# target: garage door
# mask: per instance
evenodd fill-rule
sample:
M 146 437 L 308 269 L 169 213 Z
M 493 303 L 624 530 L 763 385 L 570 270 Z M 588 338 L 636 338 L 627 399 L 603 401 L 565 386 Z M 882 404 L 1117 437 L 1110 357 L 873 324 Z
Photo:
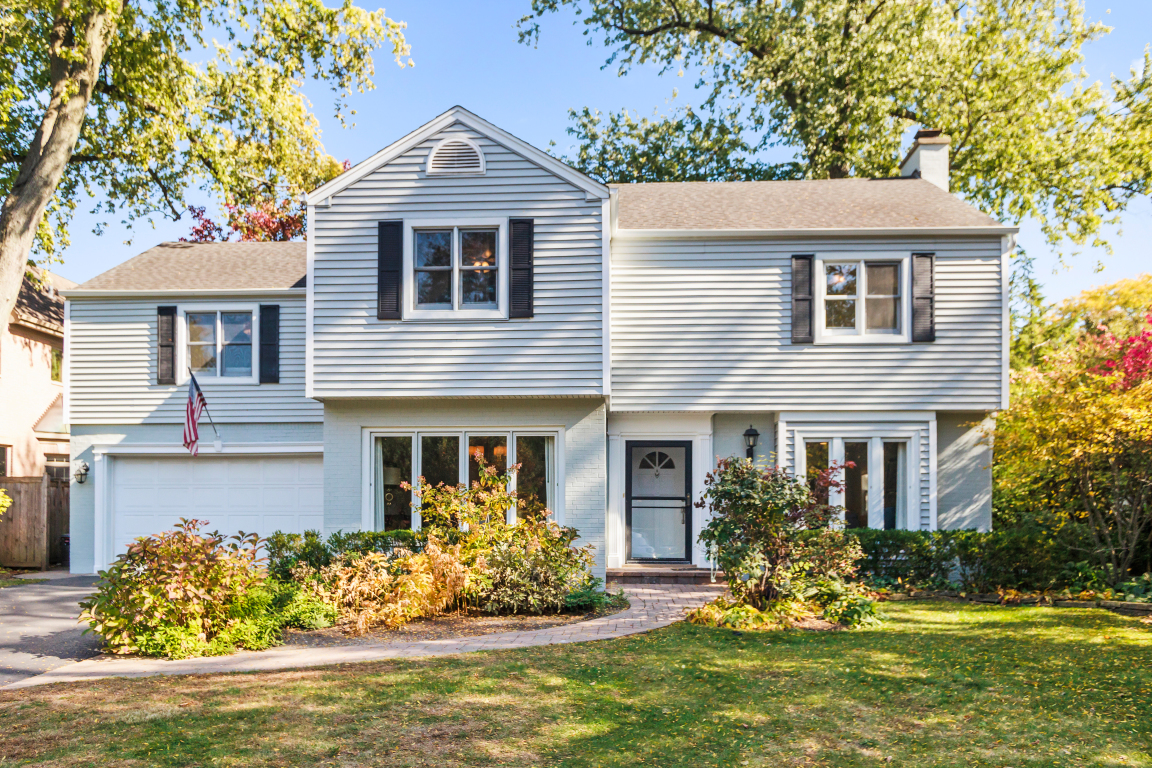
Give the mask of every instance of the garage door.
M 276 531 L 299 532 L 309 529 L 323 529 L 323 469 L 321 456 L 242 456 L 220 457 L 201 456 L 152 458 L 118 457 L 112 462 L 111 537 L 113 545 L 113 559 L 124 551 L 134 538 L 172 529 L 181 517 L 210 521 L 204 530 L 217 530 L 229 536 L 243 530 L 266 536 Z

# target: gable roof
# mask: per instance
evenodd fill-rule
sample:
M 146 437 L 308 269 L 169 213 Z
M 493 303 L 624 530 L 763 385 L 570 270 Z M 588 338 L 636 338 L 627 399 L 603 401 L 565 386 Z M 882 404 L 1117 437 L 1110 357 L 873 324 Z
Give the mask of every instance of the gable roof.
M 58 291 L 75 287 L 75 283 L 47 270 L 32 268 L 44 285 L 37 286 L 27 274 L 23 278 L 11 319 L 12 323 L 42 331 L 57 336 L 63 336 L 64 301 Z
M 422 142 L 457 123 L 461 124 L 487 136 L 528 160 L 533 162 L 591 195 L 604 199 L 610 195 L 608 187 L 594 180 L 554 157 L 536 148 L 460 106 L 455 106 L 447 111 L 328 182 L 304 196 L 307 205 L 316 205 L 345 189 Z
M 306 287 L 306 242 L 230 242 L 208 243 L 164 242 L 93 278 L 67 294 L 79 295 L 87 291 L 203 291 L 280 290 Z
M 736 234 L 742 231 L 804 232 L 838 230 L 865 233 L 869 230 L 940 229 L 1006 234 L 1015 231 L 926 180 L 908 177 L 885 179 L 852 179 L 740 182 L 695 182 L 610 185 L 618 193 L 617 232 L 624 234 L 637 231 L 724 231 Z

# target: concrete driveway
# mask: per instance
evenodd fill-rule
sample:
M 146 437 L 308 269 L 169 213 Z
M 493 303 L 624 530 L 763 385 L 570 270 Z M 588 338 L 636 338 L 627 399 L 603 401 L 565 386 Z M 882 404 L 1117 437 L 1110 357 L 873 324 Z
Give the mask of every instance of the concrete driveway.
M 51 572 L 43 574 L 27 574 L 28 578 L 50 578 L 43 583 L 0 588 L 0 687 L 34 676 L 67 664 L 99 655 L 99 638 L 91 634 L 81 635 L 86 626 L 76 623 L 79 612 L 78 602 L 92 592 L 98 577 Z

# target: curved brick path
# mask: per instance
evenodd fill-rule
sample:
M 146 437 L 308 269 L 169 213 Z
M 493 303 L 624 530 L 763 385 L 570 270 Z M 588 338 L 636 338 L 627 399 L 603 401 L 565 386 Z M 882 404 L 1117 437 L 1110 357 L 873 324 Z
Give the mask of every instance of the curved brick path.
M 593 620 L 533 631 L 498 633 L 472 637 L 371 645 L 364 644 L 313 648 L 286 646 L 259 652 L 241 652 L 225 657 L 211 657 L 174 661 L 154 659 L 104 657 L 86 660 L 5 686 L 10 689 L 61 682 L 88 680 L 109 677 L 132 677 L 274 670 L 400 658 L 426 657 L 606 639 L 640 633 L 666 626 L 682 619 L 686 612 L 707 602 L 722 592 L 722 585 L 658 585 L 636 584 L 622 586 L 632 605 L 625 611 Z

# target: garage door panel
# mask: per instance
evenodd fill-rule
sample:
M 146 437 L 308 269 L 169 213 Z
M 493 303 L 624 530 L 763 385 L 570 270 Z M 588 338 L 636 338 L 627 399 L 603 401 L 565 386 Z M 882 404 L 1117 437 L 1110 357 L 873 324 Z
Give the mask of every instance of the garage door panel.
M 124 551 L 134 538 L 172 530 L 181 517 L 209 520 L 203 530 L 232 535 L 242 530 L 265 537 L 277 530 L 300 533 L 306 529 L 323 529 L 323 470 L 321 457 L 274 456 L 264 457 L 199 456 L 162 458 L 114 457 L 112 466 L 111 513 L 111 537 L 114 557 Z

